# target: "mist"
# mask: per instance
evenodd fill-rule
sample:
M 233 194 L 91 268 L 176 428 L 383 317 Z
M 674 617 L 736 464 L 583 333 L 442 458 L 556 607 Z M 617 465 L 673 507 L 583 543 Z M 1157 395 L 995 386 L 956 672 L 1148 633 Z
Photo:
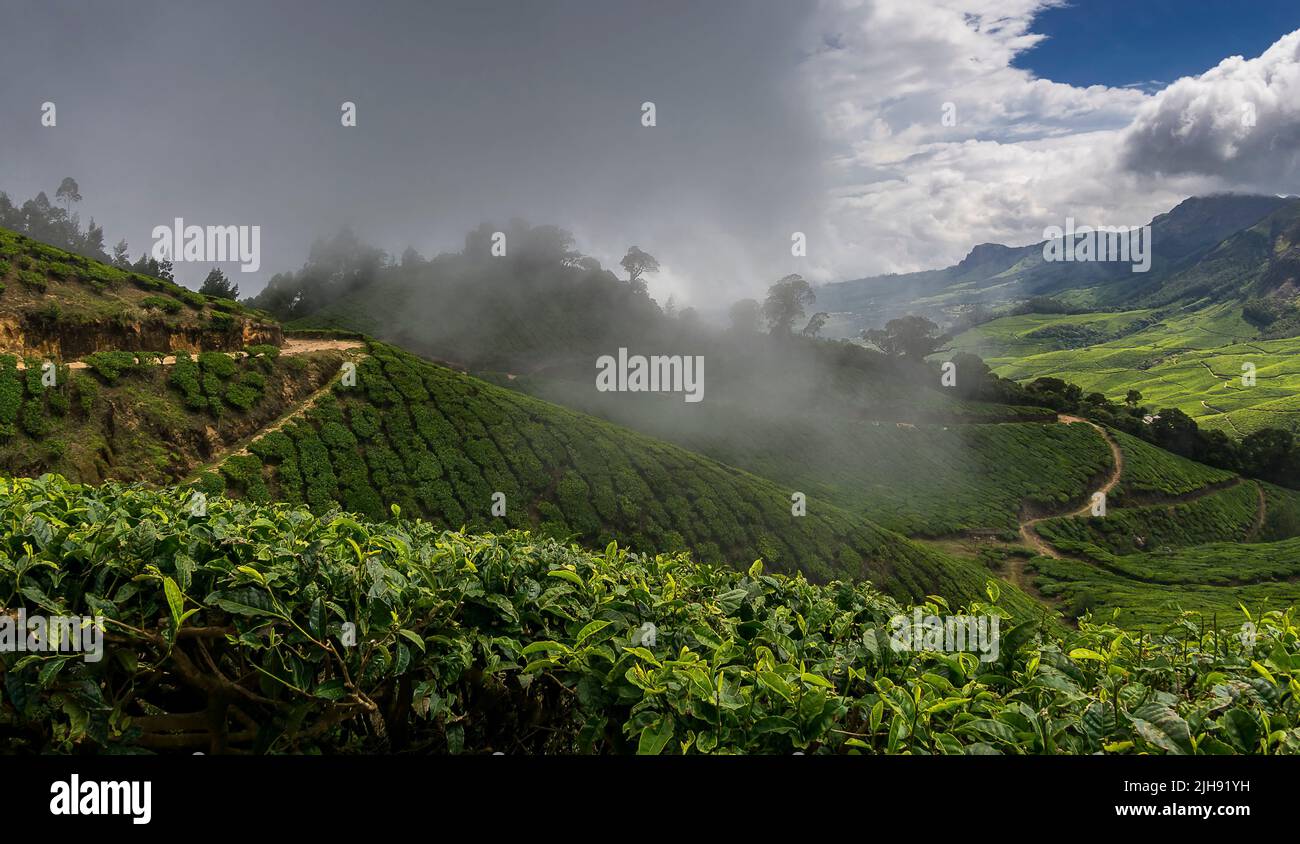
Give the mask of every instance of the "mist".
M 115 6 L 90 2 L 19 2 L 6 8 L 6 29 L 15 35 L 1 55 L 0 189 L 19 199 L 54 189 L 64 175 L 77 178 L 85 199 L 75 210 L 105 226 L 108 245 L 126 237 L 133 257 L 149 249 L 153 228 L 179 217 L 198 225 L 260 225 L 263 256 L 256 274 L 226 266 L 245 294 L 256 294 L 273 274 L 300 266 L 314 240 L 348 226 L 361 238 L 396 256 L 409 246 L 428 256 L 459 248 L 465 234 L 486 219 L 522 218 L 571 229 L 588 252 L 613 265 L 632 242 L 661 256 L 665 271 L 652 280 L 655 297 L 702 305 L 723 303 L 791 271 L 790 234 L 811 227 L 822 186 L 812 114 L 787 81 L 800 56 L 795 37 L 810 3 L 685 2 L 416 2 L 273 4 L 240 1 L 214 6 L 151 1 Z M 177 280 L 194 287 L 212 265 L 177 264 Z M 45 101 L 57 107 L 57 126 L 40 124 Z M 356 126 L 341 125 L 344 102 L 355 103 Z M 656 104 L 656 126 L 642 126 L 644 102 Z

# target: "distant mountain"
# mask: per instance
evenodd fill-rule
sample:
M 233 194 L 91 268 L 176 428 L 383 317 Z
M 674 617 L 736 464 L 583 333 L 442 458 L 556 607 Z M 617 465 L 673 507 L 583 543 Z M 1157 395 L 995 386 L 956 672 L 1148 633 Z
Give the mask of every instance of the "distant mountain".
M 995 244 L 977 244 L 961 263 L 939 270 L 871 277 L 817 287 L 817 308 L 835 314 L 827 329 L 832 335 L 851 336 L 866 327 L 873 327 L 904 313 L 919 313 L 941 322 L 953 322 L 974 309 L 1047 296 L 1079 309 L 1131 307 L 1174 304 L 1193 305 L 1199 300 L 1247 299 L 1269 285 L 1265 278 L 1294 277 L 1294 236 L 1300 213 L 1300 198 L 1226 194 L 1191 198 L 1151 220 L 1151 265 L 1149 271 L 1136 274 L 1128 263 L 1045 261 L 1044 242 L 1018 247 Z

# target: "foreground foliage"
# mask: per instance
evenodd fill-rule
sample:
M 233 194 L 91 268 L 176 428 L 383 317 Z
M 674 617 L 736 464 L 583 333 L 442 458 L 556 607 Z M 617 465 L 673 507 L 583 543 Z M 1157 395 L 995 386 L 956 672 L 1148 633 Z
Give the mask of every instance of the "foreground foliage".
M 104 751 L 407 752 L 820 753 L 1292 753 L 1300 751 L 1300 628 L 1292 610 L 1254 617 L 1255 639 L 1185 619 L 1160 636 L 1143 637 L 1088 622 L 1061 639 L 1047 620 L 1002 618 L 999 659 L 983 664 L 971 653 L 897 653 L 889 646 L 890 618 L 904 610 L 866 584 L 812 585 L 802 578 L 767 574 L 757 562 L 746 572 L 696 565 L 683 555 L 646 557 L 611 546 L 596 554 L 517 532 L 485 537 L 442 531 L 424 522 L 363 523 L 348 517 L 220 499 L 198 508 L 191 494 L 112 485 L 91 489 L 49 477 L 0 481 L 0 593 L 8 610 L 105 616 L 109 637 L 103 660 L 88 663 L 75 654 L 3 654 L 4 695 L 0 713 L 0 748 L 9 751 Z M 972 615 L 1004 614 L 991 584 L 988 603 L 970 606 Z M 937 599 L 926 612 L 949 612 Z

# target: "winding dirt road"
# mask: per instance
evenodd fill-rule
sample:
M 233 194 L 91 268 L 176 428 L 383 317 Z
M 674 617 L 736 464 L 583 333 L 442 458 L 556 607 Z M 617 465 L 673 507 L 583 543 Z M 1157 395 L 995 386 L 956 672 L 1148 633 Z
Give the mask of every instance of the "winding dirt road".
M 1093 498 L 1098 492 L 1108 496 L 1121 479 L 1124 464 L 1122 451 L 1112 437 L 1099 425 L 1080 417 L 1062 414 L 1058 414 L 1058 422 L 1065 424 L 1083 423 L 1095 428 L 1105 440 L 1111 450 L 1113 465 L 1111 473 L 1100 487 L 1088 495 L 1086 503 L 1078 509 L 1064 513 L 1038 517 L 1021 521 L 1019 525 L 1019 534 L 1024 541 L 1042 555 L 1058 559 L 1063 556 L 1038 535 L 1034 527 L 1037 523 L 1050 518 L 1081 516 L 1091 512 Z

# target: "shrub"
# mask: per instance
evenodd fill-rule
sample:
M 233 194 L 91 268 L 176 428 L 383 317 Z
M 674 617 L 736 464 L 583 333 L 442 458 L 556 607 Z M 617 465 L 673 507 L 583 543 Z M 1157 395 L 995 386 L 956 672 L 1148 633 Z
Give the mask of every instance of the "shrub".
M 60 279 L 67 279 L 76 274 L 75 268 L 63 262 L 57 261 L 48 264 L 47 271 L 50 276 Z
M 208 325 L 210 330 L 221 333 L 227 333 L 233 330 L 237 324 L 236 318 L 229 314 L 215 311 L 208 316 Z
M 226 353 L 214 351 L 201 352 L 198 359 L 205 375 L 212 375 L 222 380 L 230 378 L 237 370 L 237 366 L 233 358 Z
M 48 282 L 44 274 L 30 270 L 23 270 L 18 273 L 19 281 L 25 286 L 30 289 L 43 293 L 48 289 Z
M 279 357 L 281 351 L 279 347 L 268 344 L 258 344 L 244 349 L 245 353 L 251 357 L 265 357 L 273 360 Z
M 86 356 L 84 360 L 90 370 L 98 374 L 109 384 L 116 383 L 121 374 L 139 369 L 135 353 L 123 351 L 102 351 Z
M 34 399 L 23 402 L 19 415 L 19 426 L 34 439 L 40 439 L 46 436 L 50 429 L 50 424 L 41 401 Z
M 157 296 L 146 296 L 141 301 L 141 306 L 147 310 L 160 310 L 169 314 L 174 314 L 179 312 L 183 307 L 182 303 L 173 298 Z
M 254 371 L 247 371 L 240 376 L 240 383 L 260 393 L 265 388 L 266 382 L 265 378 L 261 373 Z
M 61 388 L 48 390 L 48 406 L 51 413 L 56 416 L 61 417 L 65 416 L 70 408 L 70 399 L 65 389 Z M 60 383 L 63 383 L 62 379 L 63 373 L 61 373 Z
M 241 411 L 247 412 L 257 401 L 260 397 L 260 393 L 255 390 L 241 384 L 234 384 L 228 388 L 224 397 L 226 402 Z
M 182 393 L 186 407 L 192 410 L 201 410 L 207 407 L 207 402 L 202 393 L 199 382 L 200 374 L 200 368 L 187 351 L 181 350 L 176 353 L 176 361 L 172 367 L 167 382 Z
M 16 359 L 8 355 L 0 356 L 0 425 L 6 425 L 12 427 L 17 420 L 23 396 L 23 384 L 15 367 Z
M 84 417 L 90 415 L 99 392 L 99 385 L 92 379 L 77 374 L 71 376 L 70 381 L 71 386 L 77 398 L 78 404 Z

